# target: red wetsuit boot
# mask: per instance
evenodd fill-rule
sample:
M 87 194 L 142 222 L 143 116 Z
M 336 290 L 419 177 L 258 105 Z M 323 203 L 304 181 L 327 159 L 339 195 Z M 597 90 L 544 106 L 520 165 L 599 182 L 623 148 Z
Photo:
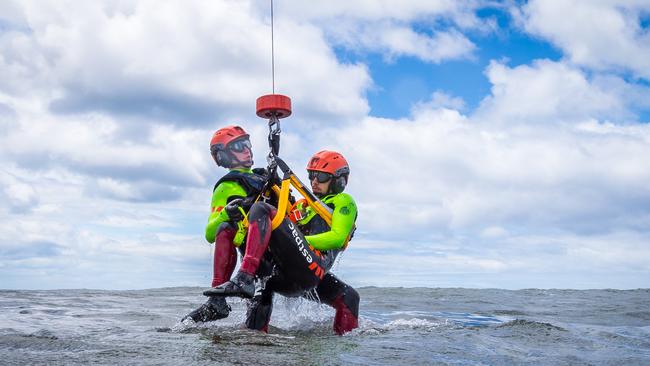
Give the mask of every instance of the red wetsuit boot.
M 334 324 L 333 328 L 336 334 L 341 335 L 350 331 L 358 327 L 358 314 L 353 313 L 354 309 L 350 309 L 346 304 L 343 296 L 339 296 L 335 301 L 333 305 L 336 310 Z M 357 307 L 358 310 L 358 304 Z

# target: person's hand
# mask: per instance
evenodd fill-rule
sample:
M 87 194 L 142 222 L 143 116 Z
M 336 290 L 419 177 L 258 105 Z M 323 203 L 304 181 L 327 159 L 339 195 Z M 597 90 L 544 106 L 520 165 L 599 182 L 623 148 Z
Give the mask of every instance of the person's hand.
M 279 175 L 278 174 L 277 169 L 274 173 L 272 177 L 270 177 L 269 171 L 265 168 L 256 168 L 252 169 L 253 173 L 263 176 L 268 179 L 270 180 L 271 184 L 274 184 L 280 186 L 282 181 Z
M 265 178 L 268 174 L 268 172 L 266 168 L 254 168 L 253 167 L 252 172 L 258 175 L 265 176 Z
M 243 220 L 244 216 L 240 210 L 241 205 L 242 207 L 243 199 L 241 198 L 236 198 L 238 199 L 234 199 L 227 204 L 224 208 L 225 211 L 229 218 L 231 222 L 237 222 Z

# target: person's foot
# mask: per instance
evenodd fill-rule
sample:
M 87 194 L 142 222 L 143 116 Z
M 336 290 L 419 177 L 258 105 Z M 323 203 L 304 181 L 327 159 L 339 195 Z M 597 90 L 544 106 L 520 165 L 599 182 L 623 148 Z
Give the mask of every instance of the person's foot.
M 204 296 L 223 296 L 227 297 L 234 296 L 248 298 L 252 298 L 255 292 L 254 276 L 245 272 L 239 271 L 235 277 L 229 281 L 222 284 L 216 287 L 214 287 L 203 292 Z
M 222 296 L 211 296 L 205 304 L 203 304 L 198 308 L 194 310 L 184 317 L 181 321 L 184 321 L 190 317 L 195 323 L 212 321 L 226 318 L 231 310 L 230 306 L 226 302 L 225 298 Z

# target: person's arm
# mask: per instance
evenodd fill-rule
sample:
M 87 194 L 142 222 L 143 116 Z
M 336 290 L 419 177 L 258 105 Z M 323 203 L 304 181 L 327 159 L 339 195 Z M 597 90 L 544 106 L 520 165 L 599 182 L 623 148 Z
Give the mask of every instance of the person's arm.
M 246 197 L 246 192 L 237 182 L 223 182 L 214 190 L 211 205 L 211 211 L 205 231 L 205 238 L 210 243 L 214 243 L 217 230 L 221 223 L 230 220 L 226 212 L 223 208 L 227 203 L 233 199 Z
M 351 196 L 345 193 L 341 193 L 334 197 L 332 201 L 335 208 L 332 215 L 332 223 L 331 230 L 318 234 L 305 236 L 305 238 L 311 246 L 319 250 L 325 250 L 338 249 L 344 246 L 346 240 L 353 229 L 357 214 L 357 208 L 355 203 Z

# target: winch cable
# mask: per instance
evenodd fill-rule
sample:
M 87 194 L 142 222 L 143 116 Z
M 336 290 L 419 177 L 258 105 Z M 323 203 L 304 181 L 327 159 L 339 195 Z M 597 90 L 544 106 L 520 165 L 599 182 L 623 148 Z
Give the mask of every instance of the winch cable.
M 272 94 L 260 96 L 256 101 L 256 112 L 259 117 L 268 119 L 269 129 L 268 139 L 270 150 L 267 159 L 267 179 L 260 195 L 270 189 L 278 196 L 278 213 L 271 223 L 274 230 L 286 215 L 289 201 L 289 192 L 291 185 L 295 188 L 327 223 L 331 225 L 332 209 L 321 201 L 298 178 L 279 156 L 280 140 L 280 119 L 285 118 L 291 115 L 291 99 L 285 95 L 275 94 L 275 70 L 274 47 L 274 7 L 273 0 L 270 0 L 271 30 L 271 60 Z M 279 167 L 283 174 L 279 182 L 273 182 Z M 274 183 L 279 183 L 279 187 Z

